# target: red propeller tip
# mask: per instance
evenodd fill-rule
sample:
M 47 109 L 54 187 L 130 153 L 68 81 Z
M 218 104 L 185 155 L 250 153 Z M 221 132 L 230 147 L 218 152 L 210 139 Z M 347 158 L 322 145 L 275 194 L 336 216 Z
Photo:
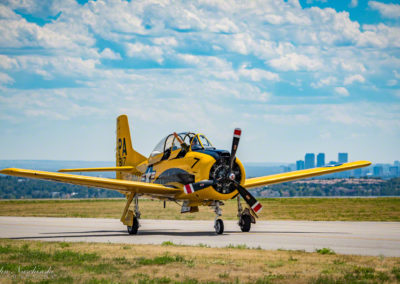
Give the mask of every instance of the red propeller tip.
M 194 191 L 192 184 L 188 184 L 184 186 L 184 192 L 187 194 L 193 193 Z
M 241 129 L 240 128 L 236 128 L 234 131 L 234 137 L 240 138 L 241 134 Z
M 258 201 L 250 208 L 254 209 L 252 210 L 257 213 L 262 210 L 262 206 Z

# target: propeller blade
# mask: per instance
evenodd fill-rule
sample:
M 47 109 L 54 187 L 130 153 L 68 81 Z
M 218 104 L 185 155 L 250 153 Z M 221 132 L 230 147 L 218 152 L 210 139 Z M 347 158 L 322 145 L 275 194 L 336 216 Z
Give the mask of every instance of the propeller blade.
M 262 210 L 262 206 L 260 202 L 255 199 L 255 197 L 250 194 L 251 193 L 239 184 L 240 183 L 234 182 L 234 184 L 239 193 L 245 201 L 250 207 L 253 211 L 255 213 L 257 213 L 261 211 Z
M 211 186 L 215 183 L 214 182 L 213 180 L 205 180 L 195 183 L 193 183 L 185 185 L 184 186 L 184 190 L 185 194 L 189 194 L 203 189 L 207 187 Z
M 239 144 L 241 133 L 241 129 L 239 128 L 235 128 L 233 136 L 232 146 L 231 153 L 229 168 L 229 174 L 231 174 L 236 153 Z

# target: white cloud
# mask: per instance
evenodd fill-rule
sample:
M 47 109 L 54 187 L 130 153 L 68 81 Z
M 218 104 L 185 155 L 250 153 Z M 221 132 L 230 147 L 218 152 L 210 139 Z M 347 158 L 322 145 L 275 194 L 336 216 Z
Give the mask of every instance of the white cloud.
M 345 97 L 349 96 L 349 93 L 347 89 L 343 87 L 336 87 L 335 90 L 335 92 L 339 95 L 343 97 Z
M 163 51 L 160 47 L 156 46 L 152 46 L 143 44 L 139 42 L 140 43 L 136 43 L 132 44 L 130 43 L 126 44 L 126 52 L 129 57 L 134 57 L 148 59 L 158 62 L 159 64 L 163 63 L 164 59 L 163 56 L 164 52 Z
M 365 78 L 361 75 L 360 74 L 356 74 L 354 75 L 353 75 L 346 77 L 344 81 L 344 85 L 349 85 L 354 83 L 355 82 L 363 83 L 365 82 Z
M 397 19 L 395 18 L 400 18 L 400 5 L 396 4 L 386 4 L 381 2 L 375 1 L 369 1 L 368 4 L 372 9 L 379 11 L 379 12 L 383 17 L 392 18 Z
M 112 49 L 106 48 L 100 53 L 100 55 L 101 57 L 107 59 L 117 59 L 115 60 L 121 59 L 121 57 L 119 53 L 116 53 L 111 50 Z
M 317 83 L 312 82 L 311 85 L 314 88 L 320 88 L 326 86 L 335 84 L 337 81 L 337 79 L 335 77 L 331 76 L 328 77 L 320 79 Z
M 16 59 L 5 55 L 1 55 L 0 53 L 0 68 L 7 69 L 15 68 L 18 67 L 18 64 Z
M 8 75 L 4 73 L 0 72 L 0 84 L 7 84 L 14 83 L 14 79 L 12 78 Z
M 164 45 L 171 46 L 175 47 L 179 45 L 178 44 L 177 40 L 173 37 L 159 37 L 152 40 L 153 42 L 154 43 L 158 45 Z
M 259 81 L 266 80 L 279 81 L 279 75 L 275 73 L 257 68 L 249 69 L 244 65 L 237 71 L 240 75 L 253 81 Z
M 358 6 L 358 0 L 351 0 L 350 5 L 349 3 L 349 7 L 354 8 Z
M 386 84 L 387 86 L 392 87 L 396 85 L 397 85 L 397 80 L 391 79 L 392 80 L 388 80 Z
M 322 68 L 323 65 L 320 59 L 312 59 L 305 55 L 294 53 L 290 53 L 278 58 L 276 58 L 269 61 L 269 64 L 273 67 L 279 70 L 287 71 L 291 71 L 306 70 L 315 71 Z

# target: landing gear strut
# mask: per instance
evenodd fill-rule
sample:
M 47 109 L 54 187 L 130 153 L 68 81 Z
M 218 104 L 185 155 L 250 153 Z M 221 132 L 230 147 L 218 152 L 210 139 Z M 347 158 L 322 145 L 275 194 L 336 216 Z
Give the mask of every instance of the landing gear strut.
M 237 197 L 238 207 L 238 215 L 237 215 L 239 219 L 238 224 L 241 229 L 242 232 L 249 232 L 251 228 L 251 223 L 255 223 L 255 219 L 251 213 L 250 212 L 249 208 L 247 208 L 243 209 L 240 200 L 240 196 Z
M 224 230 L 224 225 L 223 220 L 219 218 L 222 214 L 222 211 L 220 207 L 219 208 L 220 202 L 216 200 L 212 206 L 214 207 L 214 211 L 216 215 L 215 222 L 214 221 L 214 226 L 216 234 L 223 234 Z
M 123 214 L 121 218 L 121 222 L 123 222 L 123 224 L 127 225 L 127 230 L 130 235 L 135 234 L 137 234 L 138 230 L 140 226 L 139 222 L 140 216 L 141 215 L 139 210 L 138 195 L 133 193 L 131 193 L 128 198 Z M 132 210 L 128 210 L 131 203 L 133 203 L 132 202 L 134 198 L 134 214 Z

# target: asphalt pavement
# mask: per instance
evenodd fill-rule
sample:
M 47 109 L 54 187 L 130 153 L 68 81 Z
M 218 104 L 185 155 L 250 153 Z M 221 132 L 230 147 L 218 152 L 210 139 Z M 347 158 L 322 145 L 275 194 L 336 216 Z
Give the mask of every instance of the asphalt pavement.
M 321 248 L 330 248 L 337 253 L 350 254 L 400 257 L 400 222 L 360 222 L 296 221 L 258 221 L 248 233 L 242 233 L 236 221 L 225 221 L 225 231 L 223 235 L 216 235 L 213 226 L 213 220 L 205 221 L 159 220 L 140 220 L 141 226 L 137 235 L 128 235 L 126 228 L 118 219 L 83 218 L 18 217 L 0 217 L 0 238 L 51 241 L 84 242 L 122 243 L 141 244 L 160 244 L 165 241 L 170 241 L 176 244 L 195 245 L 200 244 L 206 244 L 212 247 L 224 247 L 230 245 L 245 245 L 251 248 L 298 250 L 303 250 L 311 252 Z

